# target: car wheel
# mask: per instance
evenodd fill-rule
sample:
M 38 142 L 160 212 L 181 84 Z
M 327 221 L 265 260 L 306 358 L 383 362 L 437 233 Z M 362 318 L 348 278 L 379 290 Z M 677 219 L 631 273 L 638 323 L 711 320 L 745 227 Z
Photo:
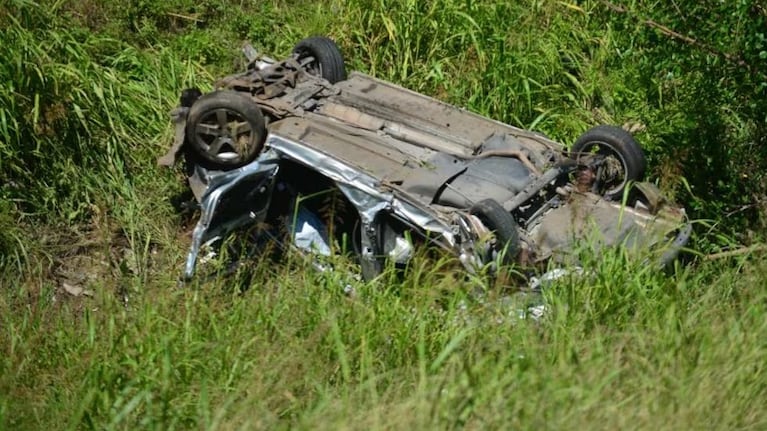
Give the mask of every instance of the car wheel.
M 207 168 L 225 170 L 237 168 L 251 162 L 260 152 L 263 147 L 266 134 L 265 121 L 261 110 L 249 96 L 233 91 L 216 91 L 199 97 L 191 107 L 187 117 L 186 132 L 187 143 L 201 165 Z
M 302 40 L 293 48 L 293 54 L 306 71 L 315 76 L 319 76 L 325 79 L 331 83 L 335 83 L 345 79 L 346 73 L 343 56 L 339 48 L 333 40 L 322 36 L 314 36 Z
M 495 240 L 494 251 L 502 256 L 502 263 L 509 264 L 514 262 L 520 250 L 520 242 L 518 230 L 519 227 L 513 216 L 494 199 L 486 199 L 476 203 L 470 208 L 469 213 L 475 216 L 494 234 Z
M 593 161 L 598 161 L 596 180 L 598 192 L 602 194 L 607 200 L 621 200 L 625 189 L 630 181 L 642 181 L 645 172 L 646 163 L 644 154 L 639 144 L 630 133 L 617 126 L 601 125 L 592 128 L 578 138 L 571 149 L 571 156 L 581 164 L 587 164 L 594 165 Z

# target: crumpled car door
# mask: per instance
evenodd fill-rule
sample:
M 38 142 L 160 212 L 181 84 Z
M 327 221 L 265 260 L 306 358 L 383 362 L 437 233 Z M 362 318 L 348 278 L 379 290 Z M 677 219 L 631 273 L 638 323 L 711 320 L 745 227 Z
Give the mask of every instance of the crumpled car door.
M 202 172 L 206 177 L 207 185 L 200 199 L 201 216 L 193 232 L 192 243 L 187 258 L 184 274 L 185 279 L 189 280 L 193 276 L 198 255 L 202 245 L 222 238 L 237 228 L 264 220 L 268 209 L 275 176 L 278 170 L 276 160 L 254 162 L 241 168 L 224 172 Z

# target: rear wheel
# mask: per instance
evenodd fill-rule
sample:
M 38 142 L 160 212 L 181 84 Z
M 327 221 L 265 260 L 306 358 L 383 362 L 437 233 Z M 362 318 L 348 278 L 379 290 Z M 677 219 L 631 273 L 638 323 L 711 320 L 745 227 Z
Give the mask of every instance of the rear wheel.
M 259 107 L 246 95 L 233 91 L 216 91 L 199 97 L 191 107 L 187 118 L 186 131 L 187 142 L 191 151 L 203 166 L 212 169 L 228 170 L 242 166 L 255 159 L 263 147 L 266 134 L 264 117 Z
M 601 125 L 593 128 L 584 133 L 574 144 L 571 149 L 572 157 L 582 165 L 594 166 L 595 172 L 596 189 L 608 200 L 618 200 L 622 199 L 624 192 L 630 181 L 641 181 L 644 176 L 646 165 L 644 154 L 640 146 L 630 133 L 617 126 Z
M 332 84 L 345 79 L 346 73 L 343 56 L 339 48 L 333 40 L 322 36 L 314 36 L 302 40 L 294 47 L 293 52 L 299 62 L 305 69 L 310 74 L 324 78 Z

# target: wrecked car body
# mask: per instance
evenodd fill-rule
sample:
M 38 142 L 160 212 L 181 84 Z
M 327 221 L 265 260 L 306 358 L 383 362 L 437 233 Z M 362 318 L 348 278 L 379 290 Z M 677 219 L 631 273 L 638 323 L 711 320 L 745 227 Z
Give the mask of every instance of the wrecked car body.
M 641 183 L 645 165 L 641 148 L 627 132 L 613 126 L 599 126 L 585 133 L 570 149 L 542 135 L 501 123 L 358 72 L 346 75 L 340 51 L 330 39 L 313 36 L 298 43 L 292 55 L 281 62 L 258 54 L 248 44 L 244 50 L 249 61 L 247 70 L 221 79 L 210 94 L 187 89 L 172 114 L 176 132 L 173 146 L 158 162 L 169 167 L 184 158 L 190 187 L 202 211 L 194 233 L 184 275 L 192 278 L 202 245 L 221 239 L 242 226 L 282 224 L 291 245 L 313 253 L 330 254 L 336 243 L 354 255 L 367 279 L 381 272 L 387 260 L 406 265 L 416 244 L 428 244 L 454 254 L 470 272 L 489 264 L 533 265 L 565 260 L 579 241 L 594 240 L 593 247 L 616 246 L 659 250 L 658 265 L 672 262 L 691 234 L 683 210 L 668 203 L 651 184 Z M 311 203 L 330 189 L 336 194 L 335 214 L 327 215 L 321 204 Z

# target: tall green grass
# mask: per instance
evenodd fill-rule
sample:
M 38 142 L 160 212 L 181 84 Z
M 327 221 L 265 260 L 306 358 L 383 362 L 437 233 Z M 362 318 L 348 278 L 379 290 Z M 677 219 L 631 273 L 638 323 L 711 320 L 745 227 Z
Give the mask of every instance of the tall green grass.
M 765 292 L 753 286 L 765 277 L 761 263 L 742 275 L 707 265 L 671 278 L 613 258 L 601 259 L 587 278 L 565 278 L 545 292 L 548 313 L 539 321 L 518 318 L 519 308 L 505 306 L 493 296 L 467 296 L 470 285 L 459 281 L 435 294 L 445 275 L 435 270 L 421 275 L 422 286 L 400 291 L 379 283 L 362 284 L 338 274 L 321 274 L 302 264 L 277 268 L 261 264 L 251 274 L 257 281 L 244 293 L 228 288 L 236 279 L 178 290 L 167 277 L 152 284 L 167 293 L 133 295 L 127 306 L 105 285 L 93 300 L 46 304 L 2 314 L 3 375 L 0 381 L 3 421 L 8 429 L 33 429 L 56 423 L 60 428 L 143 429 L 403 428 L 617 428 L 759 428 L 765 425 L 761 407 L 765 398 Z M 352 284 L 355 295 L 344 295 L 342 286 Z
M 619 253 L 585 257 L 586 276 L 562 278 L 537 295 L 506 297 L 507 291 L 451 271 L 449 261 L 416 260 L 403 277 L 392 272 L 366 284 L 342 271 L 320 274 L 299 258 L 257 262 L 228 278 L 177 285 L 193 218 L 175 213 L 168 198 L 182 190 L 182 175 L 154 166 L 172 138 L 167 114 L 184 86 L 209 87 L 214 77 L 239 67 L 237 47 L 246 38 L 271 54 L 285 55 L 300 37 L 326 33 L 339 41 L 350 66 L 519 126 L 530 127 L 568 143 L 593 123 L 642 123 L 652 171 L 667 190 L 685 198 L 683 160 L 665 156 L 693 151 L 699 137 L 738 156 L 755 138 L 754 118 L 733 106 L 716 109 L 719 135 L 696 129 L 706 93 L 687 93 L 705 81 L 648 80 L 645 33 L 628 31 L 597 2 L 396 1 L 392 0 L 239 2 L 227 0 L 111 3 L 9 0 L 0 7 L 0 181 L 0 429 L 418 429 L 475 428 L 632 429 L 765 428 L 767 395 L 766 267 L 756 254 L 693 264 L 665 275 Z M 704 202 L 690 198 L 694 217 L 714 219 L 714 230 L 701 232 L 709 245 L 736 245 L 744 239 L 719 228 L 744 229 L 744 222 L 716 209 L 739 208 L 739 202 Z M 518 317 L 529 303 L 547 305 L 543 320 Z M 709 165 L 692 166 L 713 175 Z
M 178 88 L 207 84 L 211 78 L 202 67 L 166 48 L 139 50 L 114 36 L 90 32 L 79 26 L 66 27 L 52 12 L 30 2 L 12 2 L 12 6 L 0 10 L 7 27 L 0 37 L 5 48 L 0 56 L 0 77 L 9 84 L 0 87 L 0 195 L 4 201 L 0 211 L 8 227 L 0 237 L 1 260 L 21 262 L 33 247 L 39 255 L 47 255 L 52 245 L 71 244 L 72 236 L 81 238 L 106 226 L 93 226 L 97 222 L 109 222 L 112 230 L 131 239 L 158 237 L 160 225 L 147 224 L 145 220 L 169 219 L 170 214 L 165 200 L 175 187 L 171 175 L 162 175 L 151 160 L 166 147 L 170 134 L 167 111 L 176 104 Z

